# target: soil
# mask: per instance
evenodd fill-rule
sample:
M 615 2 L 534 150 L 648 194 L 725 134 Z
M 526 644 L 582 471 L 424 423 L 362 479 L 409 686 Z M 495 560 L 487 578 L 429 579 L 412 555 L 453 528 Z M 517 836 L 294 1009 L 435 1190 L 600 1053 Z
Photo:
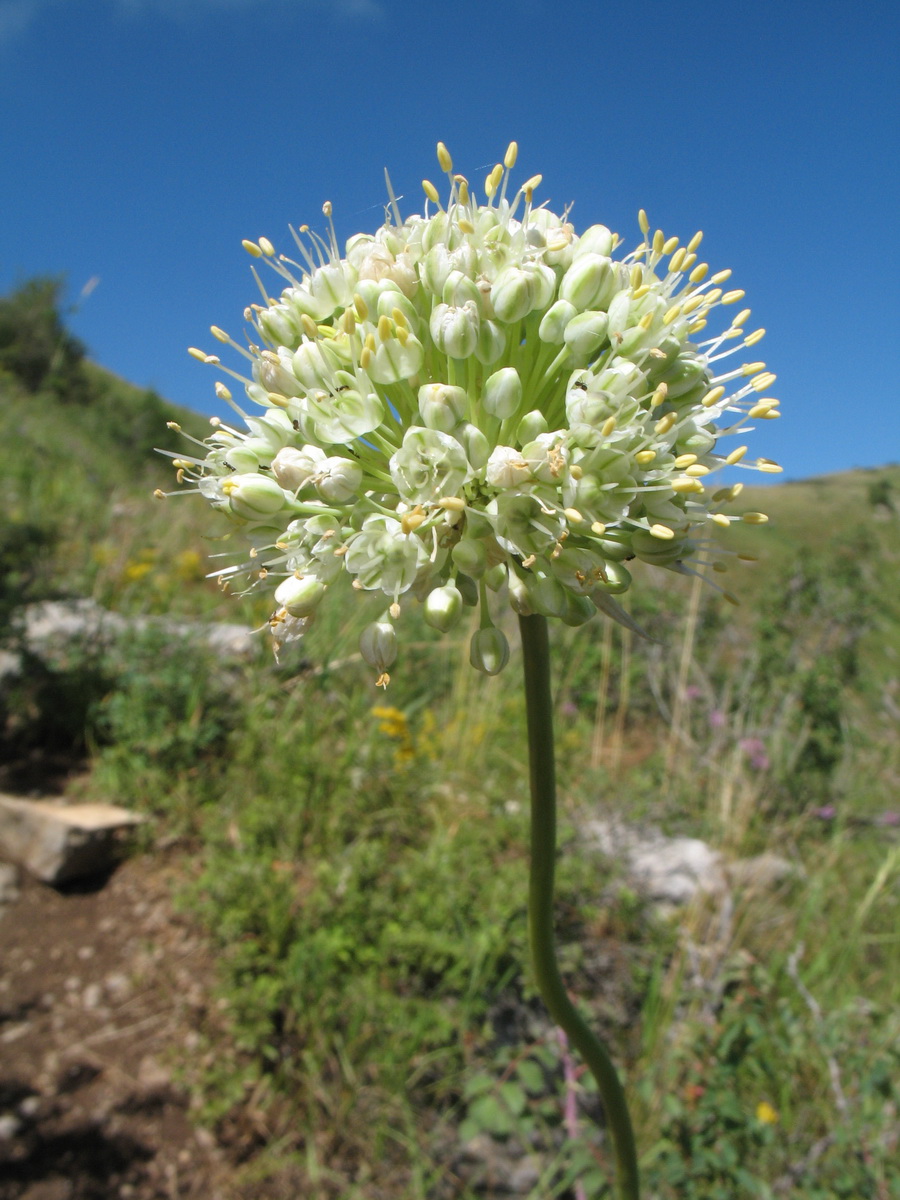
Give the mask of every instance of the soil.
M 236 1194 L 229 1185 L 234 1148 L 192 1120 L 187 1090 L 178 1080 L 179 1061 L 195 1058 L 217 1016 L 212 955 L 202 936 L 172 905 L 174 883 L 190 866 L 184 849 L 129 858 L 109 877 L 86 886 L 55 890 L 19 873 L 19 894 L 0 907 L 0 1200 L 194 1200 L 223 1200 Z

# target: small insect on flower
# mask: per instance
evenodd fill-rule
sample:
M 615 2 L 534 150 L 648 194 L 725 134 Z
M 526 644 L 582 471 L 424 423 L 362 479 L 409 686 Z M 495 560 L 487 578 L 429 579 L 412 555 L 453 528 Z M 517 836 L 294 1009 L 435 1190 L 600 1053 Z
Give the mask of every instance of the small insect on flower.
M 403 217 L 392 191 L 384 226 L 338 245 L 328 202 L 326 233 L 292 229 L 293 257 L 278 253 L 267 238 L 243 242 L 247 252 L 274 272 L 281 290 L 244 310 L 251 331 L 244 347 L 215 325 L 212 337 L 245 358 L 247 375 L 198 348 L 191 355 L 240 381 L 252 410 L 246 414 L 222 382 L 216 389 L 244 426 L 216 422 L 199 455 L 177 457 L 178 477 L 242 530 L 252 552 L 217 574 L 276 588 L 271 628 L 277 645 L 303 635 L 340 575 L 375 602 L 374 620 L 362 635 L 361 652 L 384 686 L 398 649 L 395 629 L 410 596 L 425 604 L 427 621 L 441 633 L 453 627 L 464 605 L 482 609 L 469 660 L 488 675 L 504 669 L 509 653 L 487 601 L 581 625 L 599 612 L 629 622 L 615 597 L 630 587 L 629 559 L 709 578 L 721 553 L 709 530 L 741 519 L 722 510 L 739 496 L 740 485 L 713 490 L 707 477 L 724 467 L 780 471 L 770 459 L 743 462 L 746 446 L 731 447 L 752 420 L 777 417 L 777 400 L 759 397 L 776 378 L 758 361 L 741 362 L 741 352 L 758 343 L 764 331 L 744 332 L 750 309 L 715 322 L 744 292 L 719 287 L 731 273 L 696 263 L 699 232 L 685 246 L 651 227 L 642 209 L 637 247 L 619 255 L 620 238 L 602 223 L 577 232 L 565 215 L 535 203 L 539 174 L 512 188 L 515 142 L 487 177 L 481 203 L 440 142 L 437 160 L 449 178 L 445 197 L 426 179 L 423 212 Z M 743 522 L 761 525 L 765 514 L 745 512 Z

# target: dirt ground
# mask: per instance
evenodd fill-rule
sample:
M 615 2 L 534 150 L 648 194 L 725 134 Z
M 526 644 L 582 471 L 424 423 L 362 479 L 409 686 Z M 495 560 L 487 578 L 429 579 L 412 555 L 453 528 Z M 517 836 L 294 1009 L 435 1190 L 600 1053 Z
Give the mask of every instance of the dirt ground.
M 215 1014 L 212 958 L 200 934 L 172 908 L 172 882 L 186 867 L 184 851 L 128 858 L 109 878 L 86 887 L 55 890 L 19 873 L 19 894 L 0 909 L 0 1200 L 222 1200 L 235 1194 L 228 1185 L 231 1150 L 189 1119 L 187 1091 L 178 1083 L 178 1063 L 196 1051 Z

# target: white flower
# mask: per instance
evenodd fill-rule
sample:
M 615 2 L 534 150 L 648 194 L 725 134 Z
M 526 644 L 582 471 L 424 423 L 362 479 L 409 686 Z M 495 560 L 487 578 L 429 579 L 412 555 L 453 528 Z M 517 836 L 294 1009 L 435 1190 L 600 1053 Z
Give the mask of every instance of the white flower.
M 438 156 L 450 179 L 447 203 L 427 180 L 425 213 L 402 217 L 394 197 L 381 230 L 352 236 L 341 253 L 325 205 L 328 233 L 298 236 L 299 264 L 276 252 L 266 238 L 244 246 L 282 277 L 282 293 L 247 310 L 249 375 L 242 378 L 249 401 L 263 411 L 245 419 L 246 430 L 217 423 L 200 457 L 176 458 L 178 474 L 252 537 L 253 581 L 274 580 L 277 609 L 270 620 L 277 643 L 300 636 L 335 578 L 347 571 L 357 590 L 388 596 L 391 610 L 365 632 L 360 650 L 385 683 L 396 652 L 400 596 L 421 600 L 429 623 L 444 631 L 457 621 L 463 604 L 481 604 L 481 627 L 472 642 L 471 661 L 489 674 L 502 668 L 509 652 L 487 609 L 487 589 L 499 589 L 517 613 L 540 612 L 579 625 L 629 587 L 628 558 L 705 575 L 716 554 L 706 528 L 736 520 L 721 511 L 740 487 L 710 488 L 707 477 L 726 465 L 781 470 L 766 458 L 748 462 L 740 439 L 752 421 L 778 417 L 778 402 L 767 395 L 775 377 L 749 354 L 764 331 L 744 332 L 751 310 L 739 306 L 744 295 L 697 258 L 700 233 L 681 246 L 639 216 L 641 239 L 635 249 L 619 254 L 619 237 L 598 223 L 579 234 L 565 216 L 534 205 L 535 175 L 513 194 L 504 165 L 491 170 L 481 204 L 441 147 Z M 219 357 L 192 349 L 195 358 L 219 366 Z M 217 393 L 240 412 L 223 383 Z M 215 326 L 217 341 L 237 345 Z

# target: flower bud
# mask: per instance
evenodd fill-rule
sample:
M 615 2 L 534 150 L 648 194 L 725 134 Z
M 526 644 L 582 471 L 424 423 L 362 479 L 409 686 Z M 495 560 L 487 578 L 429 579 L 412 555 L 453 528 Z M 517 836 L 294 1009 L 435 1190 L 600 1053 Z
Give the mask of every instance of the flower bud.
M 301 449 L 290 447 L 282 448 L 273 459 L 271 465 L 274 476 L 280 486 L 288 491 L 296 492 L 303 488 L 320 469 L 326 458 L 324 451 L 313 445 L 306 445 Z
M 463 422 L 453 430 L 453 435 L 464 449 L 469 465 L 473 471 L 480 471 L 487 463 L 490 452 L 490 445 L 486 436 L 477 426 L 469 422 Z
M 531 312 L 535 304 L 536 290 L 535 282 L 531 274 L 519 267 L 511 266 L 502 271 L 492 285 L 490 296 L 492 307 L 498 320 L 508 323 L 518 321 Z
M 457 624 L 462 614 L 463 604 L 463 598 L 457 587 L 451 585 L 447 585 L 442 587 L 433 589 L 429 594 L 424 605 L 424 616 L 427 623 L 441 632 L 447 632 Z
M 632 578 L 630 573 L 622 563 L 617 561 L 604 562 L 603 570 L 605 577 L 597 580 L 597 587 L 604 592 L 615 595 L 625 593 L 631 585 Z
M 397 657 L 397 637 L 392 623 L 380 621 L 371 624 L 364 629 L 360 637 L 359 644 L 360 653 L 366 663 L 378 672 L 380 676 L 384 676 Z
M 459 270 L 451 270 L 441 290 L 442 301 L 452 306 L 460 307 L 467 302 L 472 302 L 479 308 L 481 304 L 481 294 L 476 283 Z
M 273 515 L 285 507 L 286 501 L 285 493 L 276 481 L 263 474 L 236 475 L 225 481 L 224 488 L 228 495 L 231 509 L 236 515 L 247 520 L 256 520 Z
M 612 295 L 615 287 L 615 278 L 611 261 L 606 257 L 593 253 L 586 253 L 577 257 L 560 282 L 559 291 L 560 298 L 568 301 L 580 311 L 601 308 L 604 300 L 608 302 Z
M 543 413 L 539 410 L 533 410 L 521 418 L 516 433 L 516 440 L 521 446 L 535 440 L 542 434 L 548 431 L 547 421 Z
M 463 538 L 452 547 L 451 558 L 454 565 L 467 575 L 478 580 L 484 573 L 487 568 L 488 562 L 487 550 L 483 541 L 472 538 Z
M 515 367 L 505 367 L 493 373 L 484 383 L 481 400 L 484 408 L 491 416 L 504 420 L 514 415 L 518 408 L 522 398 L 522 382 Z
M 423 425 L 430 429 L 439 430 L 449 435 L 467 414 L 469 398 L 464 388 L 440 383 L 430 383 L 420 387 L 418 391 L 418 406 Z
M 506 331 L 496 320 L 484 319 L 480 322 L 475 353 L 477 360 L 485 366 L 489 366 L 500 359 L 505 352 L 506 344 Z
M 509 661 L 509 644 L 502 631 L 492 626 L 475 631 L 470 644 L 470 662 L 472 666 L 490 676 L 498 675 Z
M 608 318 L 606 313 L 590 310 L 578 314 L 567 324 L 564 334 L 564 342 L 578 358 L 586 359 L 594 354 L 607 340 Z
M 323 500 L 329 503 L 342 504 L 349 502 L 358 492 L 363 478 L 363 469 L 356 461 L 336 456 L 325 458 L 316 481 L 316 490 Z
M 566 610 L 561 614 L 561 618 L 565 624 L 574 627 L 582 625 L 589 621 L 596 615 L 597 609 L 588 596 L 566 592 Z
M 474 352 L 477 344 L 479 319 L 476 305 L 470 301 L 460 307 L 454 307 L 443 303 L 436 306 L 432 312 L 430 320 L 430 330 L 433 340 L 440 351 L 453 358 L 464 359 L 470 357 Z
M 578 313 L 578 309 L 569 300 L 559 299 L 551 306 L 544 315 L 539 326 L 539 337 L 543 342 L 555 345 L 561 345 L 564 340 L 565 331 L 569 323 Z
M 614 237 L 611 231 L 605 225 L 597 224 L 587 228 L 579 237 L 575 252 L 576 258 L 588 253 L 604 256 L 609 256 L 614 248 Z
M 284 580 L 275 591 L 274 596 L 276 603 L 284 607 L 290 616 L 301 618 L 310 616 L 323 598 L 327 589 L 315 576 L 309 575 L 301 579 L 291 576 Z

